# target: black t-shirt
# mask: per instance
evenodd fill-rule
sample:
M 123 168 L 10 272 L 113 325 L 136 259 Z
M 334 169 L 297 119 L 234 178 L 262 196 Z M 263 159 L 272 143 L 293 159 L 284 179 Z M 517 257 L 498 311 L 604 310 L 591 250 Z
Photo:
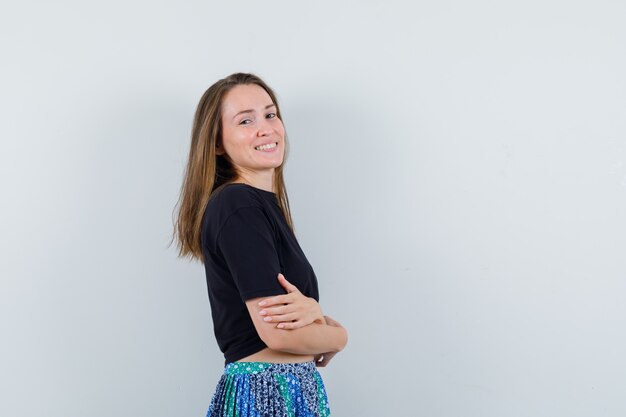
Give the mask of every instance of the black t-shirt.
M 299 245 L 280 208 L 276 194 L 243 183 L 232 183 L 224 186 L 211 197 L 205 211 L 202 223 L 201 242 L 204 255 L 208 294 L 210 302 L 215 336 L 219 347 L 225 357 L 225 364 L 236 361 L 261 350 L 267 346 L 258 335 L 244 301 L 257 297 L 266 297 L 288 293 L 277 280 L 279 272 L 305 295 L 319 301 L 318 283 L 313 269 Z

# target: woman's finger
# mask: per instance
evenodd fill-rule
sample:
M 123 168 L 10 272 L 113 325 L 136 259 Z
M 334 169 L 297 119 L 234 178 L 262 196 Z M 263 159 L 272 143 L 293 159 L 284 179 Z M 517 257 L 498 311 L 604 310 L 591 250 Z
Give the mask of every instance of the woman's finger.
M 269 306 L 279 304 L 286 304 L 291 303 L 295 301 L 293 296 L 290 294 L 283 294 L 285 295 L 280 295 L 271 297 L 263 300 L 258 303 L 261 306 Z
M 327 352 L 329 353 L 324 353 L 322 356 L 322 360 L 319 362 L 316 361 L 316 365 L 320 367 L 324 367 L 327 366 L 330 361 L 335 355 L 337 353 L 333 352 Z
M 280 329 L 290 330 L 297 329 L 303 327 L 307 326 L 306 325 L 302 320 L 299 320 L 295 321 L 290 321 L 282 322 L 277 324 L 276 327 Z
M 258 313 L 261 315 L 272 316 L 286 314 L 291 313 L 297 311 L 289 305 L 285 305 L 287 306 L 283 306 L 271 308 L 265 308 Z
M 298 313 L 292 312 L 294 313 L 289 313 L 281 315 L 277 315 L 269 316 L 264 317 L 263 320 L 267 322 L 277 322 L 275 323 L 284 322 L 288 322 L 294 320 L 296 320 L 300 318 Z
M 317 367 L 321 367 L 325 366 L 324 363 L 324 355 L 322 354 L 318 355 L 320 356 L 315 356 L 315 363 Z
M 279 273 L 278 276 L 279 283 L 290 293 L 293 292 L 298 291 L 298 288 L 287 280 L 282 273 Z
M 320 362 L 316 361 L 316 366 L 321 367 L 326 367 L 330 361 L 333 355 L 326 353 L 328 354 L 323 354 L 322 359 Z

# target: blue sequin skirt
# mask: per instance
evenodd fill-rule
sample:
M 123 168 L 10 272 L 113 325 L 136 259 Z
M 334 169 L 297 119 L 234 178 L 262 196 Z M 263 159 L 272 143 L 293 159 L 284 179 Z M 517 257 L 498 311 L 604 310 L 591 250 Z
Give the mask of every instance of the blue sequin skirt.
M 297 363 L 241 362 L 232 362 L 225 365 L 224 371 L 213 394 L 206 417 L 326 417 L 330 416 L 328 400 L 323 381 L 314 361 Z

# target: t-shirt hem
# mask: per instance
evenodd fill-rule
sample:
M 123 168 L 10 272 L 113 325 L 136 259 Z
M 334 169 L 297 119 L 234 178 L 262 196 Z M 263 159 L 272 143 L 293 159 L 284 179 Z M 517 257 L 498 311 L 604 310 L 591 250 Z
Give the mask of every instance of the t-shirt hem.
M 238 351 L 239 352 L 234 352 L 228 355 L 225 355 L 225 361 L 224 365 L 234 362 L 245 357 L 253 354 L 258 352 L 267 347 L 267 345 L 260 339 L 258 342 L 244 350 Z

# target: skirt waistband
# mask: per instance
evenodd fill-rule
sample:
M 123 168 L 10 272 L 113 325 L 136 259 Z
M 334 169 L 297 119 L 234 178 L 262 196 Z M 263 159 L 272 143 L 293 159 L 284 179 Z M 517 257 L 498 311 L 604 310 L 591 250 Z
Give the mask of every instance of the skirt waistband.
M 224 373 L 228 375 L 247 374 L 256 374 L 266 372 L 282 374 L 287 373 L 293 373 L 298 370 L 300 371 L 311 372 L 316 370 L 315 360 L 303 362 L 280 363 L 266 362 L 232 362 L 225 365 Z

